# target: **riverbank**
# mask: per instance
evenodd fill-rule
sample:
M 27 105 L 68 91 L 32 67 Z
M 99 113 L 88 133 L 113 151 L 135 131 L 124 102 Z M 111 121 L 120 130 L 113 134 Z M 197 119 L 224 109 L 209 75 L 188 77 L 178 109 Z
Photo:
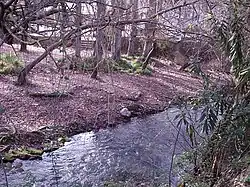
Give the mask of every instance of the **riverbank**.
M 169 102 L 180 96 L 190 96 L 196 94 L 202 87 L 202 80 L 196 76 L 193 76 L 189 73 L 179 71 L 177 66 L 165 61 L 160 61 L 153 66 L 153 72 L 150 76 L 117 72 L 99 73 L 98 80 L 91 79 L 89 73 L 83 72 L 75 72 L 71 71 L 67 72 L 67 78 L 64 78 L 57 70 L 55 65 L 51 59 L 47 58 L 36 67 L 34 69 L 28 77 L 29 84 L 23 87 L 15 85 L 17 76 L 3 75 L 0 76 L 0 102 L 4 112 L 1 116 L 1 140 L 0 144 L 5 145 L 9 145 L 13 148 L 24 146 L 33 147 L 41 149 L 46 145 L 53 141 L 80 133 L 116 125 L 127 121 L 132 117 L 141 116 L 159 112 L 169 105 Z M 28 53 L 17 53 L 24 62 L 29 63 L 42 52 L 38 50 L 31 51 Z M 130 117 L 122 117 L 121 110 L 126 107 L 131 113 Z M 3 52 L 7 52 L 11 50 L 10 48 L 4 48 Z

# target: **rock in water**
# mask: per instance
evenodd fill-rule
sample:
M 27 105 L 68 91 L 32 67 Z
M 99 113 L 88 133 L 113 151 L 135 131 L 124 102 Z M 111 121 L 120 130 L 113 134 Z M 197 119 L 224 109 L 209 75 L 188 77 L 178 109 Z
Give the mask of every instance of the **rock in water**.
M 124 117 L 131 117 L 131 112 L 127 109 L 129 108 L 123 108 L 120 112 L 120 114 Z

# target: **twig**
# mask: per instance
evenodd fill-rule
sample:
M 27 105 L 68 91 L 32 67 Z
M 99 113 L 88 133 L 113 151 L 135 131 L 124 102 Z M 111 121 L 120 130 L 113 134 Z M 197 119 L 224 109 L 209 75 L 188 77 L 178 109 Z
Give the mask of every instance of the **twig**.
M 8 180 L 7 175 L 3 162 L 3 157 L 1 153 L 0 154 L 0 164 L 3 169 L 5 179 L 6 187 L 10 186 L 8 184 Z
M 175 152 L 179 136 L 181 129 L 181 123 L 180 123 L 177 135 L 175 140 L 174 147 L 171 158 L 171 163 L 169 173 L 169 187 L 171 187 L 171 181 L 172 183 L 171 178 L 173 165 L 174 155 L 175 157 Z

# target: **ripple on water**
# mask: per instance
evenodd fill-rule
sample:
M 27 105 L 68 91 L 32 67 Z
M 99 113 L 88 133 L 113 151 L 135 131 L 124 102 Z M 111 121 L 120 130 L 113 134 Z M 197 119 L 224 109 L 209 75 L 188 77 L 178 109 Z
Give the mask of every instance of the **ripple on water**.
M 22 171 L 16 173 L 12 171 L 8 172 L 8 180 L 11 187 L 20 186 L 29 184 L 37 186 L 58 186 L 62 187 L 75 186 L 101 186 L 103 182 L 112 178 L 119 180 L 153 180 L 157 182 L 167 181 L 169 168 L 171 163 L 171 159 L 173 147 L 177 131 L 170 121 L 174 116 L 177 110 L 169 110 L 164 112 L 141 119 L 135 119 L 131 122 L 113 129 L 100 130 L 99 132 L 89 132 L 80 134 L 72 137 L 70 142 L 66 142 L 64 146 L 51 153 L 45 153 L 42 160 L 26 161 L 22 161 Z M 177 144 L 177 153 L 181 153 L 188 147 L 188 143 L 182 137 L 179 141 L 183 145 Z M 0 186 L 4 186 L 4 180 L 0 179 Z M 16 162 L 21 162 L 17 160 Z

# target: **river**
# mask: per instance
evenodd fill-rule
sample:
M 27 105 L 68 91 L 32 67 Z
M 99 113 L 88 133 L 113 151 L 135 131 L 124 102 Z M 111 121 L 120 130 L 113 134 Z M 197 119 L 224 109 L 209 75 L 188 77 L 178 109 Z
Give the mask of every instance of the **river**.
M 25 161 L 17 160 L 12 164 L 12 169 L 7 172 L 8 183 L 10 187 L 30 186 L 39 187 L 69 187 L 73 186 L 82 187 L 97 187 L 102 186 L 109 181 L 125 181 L 130 186 L 160 186 L 168 183 L 169 173 L 173 151 L 175 146 L 175 154 L 177 155 L 182 153 L 190 148 L 190 144 L 185 135 L 185 127 L 180 130 L 178 141 L 175 141 L 179 130 L 173 120 L 177 113 L 178 109 L 169 109 L 161 113 L 142 118 L 134 118 L 130 122 L 117 127 L 98 131 L 99 132 L 87 132 L 71 137 L 69 142 L 66 142 L 64 146 L 51 153 L 44 153 L 41 160 L 37 160 Z M 0 172 L 0 186 L 6 186 L 4 176 L 3 169 Z M 173 174 L 171 177 L 174 187 L 177 179 Z

